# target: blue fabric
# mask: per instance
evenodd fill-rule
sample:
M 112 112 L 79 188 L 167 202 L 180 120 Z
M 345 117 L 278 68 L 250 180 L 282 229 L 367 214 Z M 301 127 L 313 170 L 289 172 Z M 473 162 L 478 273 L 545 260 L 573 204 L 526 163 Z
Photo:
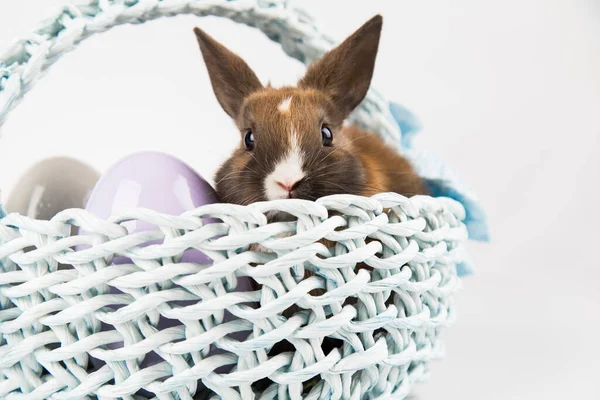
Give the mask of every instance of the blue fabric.
M 412 140 L 422 127 L 420 122 L 413 113 L 399 104 L 391 103 L 390 108 L 391 113 L 402 132 L 401 141 L 402 152 L 410 161 L 418 173 L 426 182 L 432 196 L 449 197 L 459 202 L 464 206 L 466 213 L 465 223 L 471 240 L 486 242 L 490 241 L 489 229 L 486 212 L 477 195 L 463 183 L 452 168 L 436 156 L 425 151 L 412 147 Z M 456 266 L 460 277 L 472 273 L 473 269 L 469 260 Z
M 451 198 L 463 204 L 466 211 L 466 217 L 464 221 L 469 233 L 469 238 L 473 240 L 486 242 L 490 240 L 488 231 L 487 218 L 485 212 L 481 204 L 473 195 L 461 190 L 460 187 L 455 185 L 454 182 L 435 179 L 427 179 L 427 183 L 429 187 L 431 194 L 436 197 L 443 196 Z
M 474 270 L 472 261 L 467 252 L 463 255 L 463 260 L 460 264 L 459 262 L 456 266 L 457 274 L 460 278 L 461 277 L 473 274 Z
M 412 138 L 420 131 L 422 127 L 421 123 L 413 113 L 400 104 L 394 103 L 390 103 L 390 111 L 394 119 L 400 128 L 401 134 L 401 146 L 404 148 L 412 148 Z

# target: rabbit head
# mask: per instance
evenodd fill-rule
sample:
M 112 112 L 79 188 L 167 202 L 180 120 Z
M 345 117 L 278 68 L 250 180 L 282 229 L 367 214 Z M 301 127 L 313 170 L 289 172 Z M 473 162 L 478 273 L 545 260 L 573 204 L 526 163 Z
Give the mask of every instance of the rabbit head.
M 199 28 L 194 29 L 207 68 L 215 96 L 225 112 L 233 119 L 239 131 L 240 145 L 218 171 L 215 178 L 217 192 L 222 201 L 239 204 L 247 204 L 258 201 L 291 198 L 314 200 L 322 196 L 341 193 L 364 194 L 368 175 L 351 137 L 344 134 L 343 124 L 346 117 L 356 108 L 366 95 L 372 78 L 382 26 L 382 18 L 378 15 L 367 22 L 338 46 L 313 63 L 295 87 L 274 88 L 262 85 L 247 63 Z

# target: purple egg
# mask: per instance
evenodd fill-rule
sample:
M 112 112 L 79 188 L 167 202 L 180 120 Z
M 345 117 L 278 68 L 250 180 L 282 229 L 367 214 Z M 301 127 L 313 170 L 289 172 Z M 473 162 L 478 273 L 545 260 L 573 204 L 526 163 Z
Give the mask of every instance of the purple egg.
M 126 157 L 115 164 L 102 176 L 95 186 L 87 202 L 86 209 L 99 217 L 106 219 L 112 216 L 124 214 L 136 208 L 146 208 L 162 213 L 173 215 L 178 215 L 203 205 L 218 202 L 216 192 L 205 180 L 185 163 L 170 155 L 158 152 L 141 152 Z M 123 224 L 130 233 L 158 229 L 154 225 L 140 221 L 131 221 Z M 194 252 L 194 258 L 187 261 L 202 262 L 210 262 L 210 259 L 199 252 Z M 214 220 L 207 220 L 204 222 L 214 222 Z
M 176 215 L 203 205 L 218 202 L 216 193 L 209 183 L 185 163 L 170 155 L 158 152 L 140 152 L 123 158 L 102 175 L 89 198 L 86 209 L 104 218 L 130 210 L 137 207 L 143 207 L 159 212 Z
M 217 202 L 217 196 L 210 184 L 186 164 L 172 156 L 157 152 L 144 152 L 134 154 L 124 158 L 111 167 L 98 181 L 89 198 L 86 209 L 99 217 L 106 219 L 112 216 L 122 215 L 136 208 L 146 208 L 165 214 L 178 215 L 203 205 Z M 190 248 L 183 255 L 182 261 L 209 264 L 213 261 L 200 251 Z M 123 224 L 130 233 L 158 229 L 154 225 L 144 222 L 132 221 Z M 159 330 L 182 324 L 177 320 L 170 320 L 162 317 L 158 324 Z M 152 365 L 163 360 L 154 352 L 147 354 L 142 366 Z M 239 278 L 237 290 L 254 290 L 248 278 Z M 112 264 L 120 264 L 132 261 L 124 257 L 115 257 Z M 122 347 L 122 343 L 114 343 L 106 346 L 111 349 Z M 236 319 L 230 313 L 226 312 L 225 321 Z M 98 367 L 103 363 L 98 360 L 92 360 L 93 366 Z M 109 293 L 120 293 L 116 288 L 111 288 Z M 203 222 L 210 223 L 217 220 L 208 218 Z M 219 353 L 218 349 L 214 349 L 211 354 Z M 103 330 L 113 328 L 103 325 Z M 238 340 L 244 339 L 238 335 Z

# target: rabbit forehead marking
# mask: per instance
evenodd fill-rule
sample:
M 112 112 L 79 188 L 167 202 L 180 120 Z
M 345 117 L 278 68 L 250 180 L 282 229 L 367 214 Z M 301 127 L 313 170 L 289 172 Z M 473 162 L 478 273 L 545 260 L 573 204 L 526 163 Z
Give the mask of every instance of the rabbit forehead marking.
M 289 97 L 286 97 L 280 102 L 278 106 L 278 110 L 282 113 L 288 113 L 290 110 L 292 100 L 292 96 L 287 96 Z

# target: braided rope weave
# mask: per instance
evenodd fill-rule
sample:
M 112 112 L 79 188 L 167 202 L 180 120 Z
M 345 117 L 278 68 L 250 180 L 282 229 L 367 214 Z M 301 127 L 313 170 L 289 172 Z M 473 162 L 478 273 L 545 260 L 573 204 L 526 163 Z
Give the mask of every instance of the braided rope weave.
M 427 377 L 429 361 L 442 355 L 439 331 L 453 320 L 452 295 L 459 286 L 455 265 L 464 259 L 463 243 L 467 238 L 462 205 L 449 199 L 382 194 L 369 198 L 346 195 L 329 196 L 316 201 L 284 200 L 241 206 L 226 204 L 208 205 L 176 217 L 142 209 L 104 221 L 83 210 L 67 210 L 44 222 L 12 213 L 0 220 L 0 399 L 33 399 L 132 398 L 184 399 L 216 397 L 227 399 L 323 399 L 406 398 L 413 383 Z M 69 6 L 26 39 L 16 43 L 0 60 L 0 126 L 6 115 L 55 60 L 90 35 L 123 23 L 137 23 L 174 14 L 218 15 L 261 29 L 291 56 L 308 63 L 333 44 L 319 32 L 307 16 L 279 1 L 172 0 L 98 1 L 81 6 Z M 352 119 L 399 144 L 399 129 L 390 120 L 385 101 L 373 91 Z M 210 265 L 182 261 L 183 253 L 190 249 L 200 250 L 215 261 Z M 277 209 L 297 216 L 294 222 L 267 223 L 266 213 Z M 131 221 L 146 221 L 157 229 L 128 235 L 124 225 Z M 257 290 L 239 291 L 238 284 L 251 281 L 261 285 Z M 295 305 L 300 310 L 285 318 L 284 311 Z M 112 264 L 115 256 L 129 259 L 125 264 Z M 320 243 L 324 238 L 336 244 L 329 249 Z M 336 345 L 325 346 L 324 338 L 337 339 Z M 288 345 L 278 352 L 271 350 L 283 342 Z M 266 251 L 249 251 L 254 243 Z M 208 216 L 221 222 L 203 224 Z M 358 262 L 367 265 L 369 269 L 356 269 Z M 315 275 L 304 279 L 306 269 Z M 316 295 L 314 289 L 324 289 L 323 295 Z

